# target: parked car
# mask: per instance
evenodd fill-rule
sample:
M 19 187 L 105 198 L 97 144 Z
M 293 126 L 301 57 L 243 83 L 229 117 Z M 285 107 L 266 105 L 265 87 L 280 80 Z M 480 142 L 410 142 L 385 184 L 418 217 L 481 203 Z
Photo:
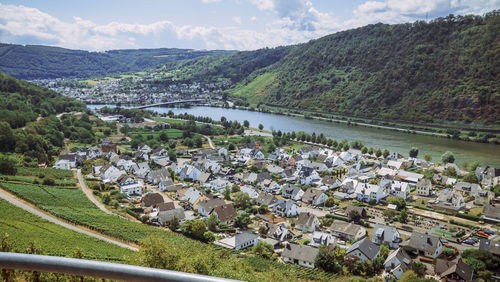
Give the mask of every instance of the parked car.
M 469 240 L 471 240 L 475 243 L 479 242 L 479 239 L 475 237 L 470 237 Z
M 483 230 L 482 232 L 486 234 L 491 235 L 495 234 L 495 231 L 491 230 Z
M 483 236 L 487 237 L 490 235 L 486 233 L 485 233 L 482 231 L 478 231 L 477 234 Z
M 446 239 L 442 238 L 440 239 L 443 244 L 446 244 L 450 242 Z
M 475 242 L 469 239 L 465 240 L 461 243 L 472 245 L 476 244 L 475 243 Z

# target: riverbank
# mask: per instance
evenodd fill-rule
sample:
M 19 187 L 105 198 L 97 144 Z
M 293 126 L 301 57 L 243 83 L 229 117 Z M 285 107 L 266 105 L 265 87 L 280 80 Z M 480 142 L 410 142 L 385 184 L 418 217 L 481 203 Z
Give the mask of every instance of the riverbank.
M 361 126 L 398 131 L 410 134 L 416 134 L 440 137 L 470 142 L 500 144 L 500 129 L 492 128 L 485 128 L 480 126 L 472 128 L 461 124 L 450 124 L 446 125 L 440 124 L 426 124 L 414 123 L 403 121 L 391 121 L 350 116 L 314 111 L 299 110 L 281 106 L 267 104 L 257 109 L 251 107 L 237 106 L 233 103 L 228 101 L 229 108 L 226 104 L 218 103 L 207 103 L 192 105 L 197 106 L 223 108 L 228 108 L 266 113 L 312 119 L 345 124 L 352 126 Z M 121 105 L 130 108 L 136 108 L 138 105 Z M 179 107 L 188 109 L 189 107 Z
M 150 111 L 162 114 L 187 115 L 186 117 L 206 117 L 194 121 L 213 121 L 218 124 L 223 117 L 229 121 L 249 122 L 250 127 L 258 128 L 258 124 L 262 124 L 265 130 L 287 132 L 298 132 L 302 131 L 310 135 L 323 133 L 326 138 L 330 138 L 339 142 L 343 140 L 352 141 L 362 141 L 366 147 L 379 148 L 386 148 L 390 151 L 401 153 L 406 155 L 412 147 L 418 148 L 420 157 L 427 154 L 431 156 L 433 160 L 440 160 L 444 152 L 450 151 L 454 154 L 456 163 L 461 164 L 465 162 L 470 163 L 477 161 L 484 165 L 500 166 L 500 155 L 492 153 L 498 150 L 499 146 L 495 144 L 472 142 L 466 142 L 442 136 L 437 136 L 426 134 L 412 134 L 404 130 L 395 130 L 379 127 L 355 125 L 344 122 L 333 122 L 323 119 L 315 119 L 283 113 L 267 113 L 262 111 L 238 109 L 231 107 L 219 107 L 207 107 L 173 108 L 161 107 L 149 108 Z M 105 106 L 114 107 L 114 105 L 87 105 L 91 109 L 97 109 Z
M 355 126 L 360 126 L 385 129 L 408 133 L 409 134 L 417 134 L 441 137 L 470 142 L 500 144 L 500 129 L 490 128 L 463 128 L 459 130 L 452 127 L 448 128 L 444 125 L 433 125 L 429 124 L 425 125 L 398 121 L 393 122 L 389 121 L 337 115 L 329 113 L 291 109 L 286 107 L 271 106 L 267 105 L 256 109 L 251 107 L 237 106 L 231 108 L 238 109 L 289 116 L 299 117 L 307 119 L 313 119 L 339 123 Z M 223 107 L 219 105 L 210 105 L 213 107 Z

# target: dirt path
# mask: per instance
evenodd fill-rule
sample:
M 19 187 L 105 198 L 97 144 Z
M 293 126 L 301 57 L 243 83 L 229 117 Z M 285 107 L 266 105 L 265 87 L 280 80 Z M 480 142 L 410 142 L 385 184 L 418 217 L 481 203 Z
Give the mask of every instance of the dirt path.
M 208 141 L 209 145 L 211 149 L 215 149 L 215 147 L 210 137 L 209 136 L 203 135 Z
M 93 203 L 102 211 L 110 215 L 114 215 L 126 220 L 137 222 L 141 222 L 134 218 L 135 219 L 133 219 L 122 216 L 115 213 L 114 213 L 106 208 L 99 200 L 95 198 L 91 189 L 89 189 L 84 180 L 83 176 L 81 172 L 81 169 L 77 169 L 77 176 L 79 184 L 79 185 L 86 196 L 89 200 Z
M 1 198 L 18 207 L 26 211 L 53 223 L 74 231 L 90 236 L 109 243 L 114 244 L 120 247 L 129 249 L 134 251 L 138 251 L 138 248 L 124 243 L 104 236 L 90 231 L 82 227 L 70 224 L 61 220 L 54 216 L 38 209 L 27 204 L 1 189 L 0 190 L 0 198 Z
M 83 178 L 81 171 L 81 169 L 77 169 L 77 176 L 79 184 L 82 190 L 88 199 L 93 203 L 102 211 L 108 214 L 112 215 L 113 213 L 107 209 L 106 208 L 102 203 L 95 198 L 92 192 L 87 186 Z

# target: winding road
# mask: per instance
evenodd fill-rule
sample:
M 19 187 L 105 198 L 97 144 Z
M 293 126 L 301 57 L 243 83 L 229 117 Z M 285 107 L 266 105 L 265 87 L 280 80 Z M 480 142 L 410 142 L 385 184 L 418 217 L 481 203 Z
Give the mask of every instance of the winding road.
M 129 249 L 134 251 L 138 251 L 138 248 L 127 244 L 104 236 L 90 231 L 82 227 L 70 224 L 61 220 L 56 217 L 36 208 L 33 207 L 27 204 L 8 193 L 2 189 L 0 189 L 0 198 L 1 198 L 18 207 L 24 210 L 48 221 L 66 228 L 98 239 L 116 245 L 120 247 Z

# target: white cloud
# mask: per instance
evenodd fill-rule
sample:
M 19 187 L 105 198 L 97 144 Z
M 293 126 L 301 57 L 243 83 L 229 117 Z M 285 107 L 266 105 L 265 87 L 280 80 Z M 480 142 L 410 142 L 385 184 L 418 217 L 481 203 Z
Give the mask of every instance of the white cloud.
M 202 3 L 208 4 L 211 3 L 221 2 L 223 0 L 202 0 Z
M 496 9 L 500 6 L 500 0 L 407 0 L 403 1 L 399 0 L 386 0 L 384 1 L 368 1 L 358 6 L 354 11 L 354 17 L 346 22 L 346 26 L 360 26 L 365 24 L 377 22 L 394 23 L 409 22 L 424 19 L 430 19 L 441 16 L 445 16 L 450 13 L 461 14 L 481 14 Z
M 232 20 L 239 25 L 241 25 L 242 21 L 241 17 L 234 16 L 233 18 L 232 16 Z
M 351 18 L 342 22 L 332 14 L 318 11 L 310 1 L 304 0 L 248 0 L 260 10 L 275 15 L 275 20 L 264 24 L 263 30 L 253 30 L 252 26 L 245 28 L 240 17 L 231 18 L 239 26 L 225 27 L 180 25 L 169 21 L 161 21 L 145 24 L 134 24 L 116 21 L 102 24 L 76 17 L 69 21 L 63 21 L 37 9 L 18 5 L 0 5 L 0 42 L 24 44 L 45 44 L 77 49 L 102 50 L 125 48 L 144 48 L 171 47 L 205 49 L 231 49 L 246 50 L 305 42 L 334 32 L 377 22 L 394 23 L 413 21 L 424 18 L 427 14 L 430 18 L 453 10 L 457 14 L 471 13 L 480 14 L 500 7 L 500 0 L 410 0 L 404 1 L 392 0 L 368 1 L 356 7 Z M 250 22 L 255 22 L 258 15 L 250 18 Z
M 273 10 L 274 8 L 274 0 L 251 0 L 251 3 L 255 5 L 258 9 L 262 11 L 269 10 Z

